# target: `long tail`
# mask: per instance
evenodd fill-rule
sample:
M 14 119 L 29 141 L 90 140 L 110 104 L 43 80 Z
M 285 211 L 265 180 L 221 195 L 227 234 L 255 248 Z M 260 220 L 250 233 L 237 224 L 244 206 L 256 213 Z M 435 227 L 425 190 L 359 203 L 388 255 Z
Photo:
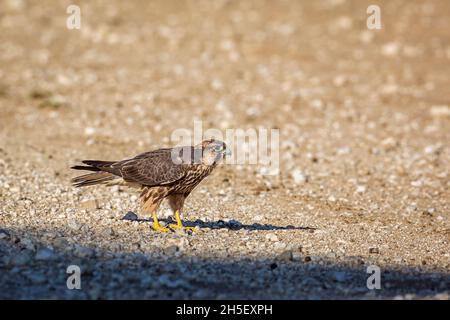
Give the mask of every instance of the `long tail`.
M 105 184 L 119 177 L 110 172 L 106 172 L 102 170 L 102 167 L 108 167 L 115 163 L 114 161 L 104 161 L 90 160 L 86 160 L 81 162 L 87 165 L 85 166 L 78 165 L 71 167 L 71 169 L 80 170 L 92 171 L 96 172 L 83 175 L 76 177 L 71 180 L 72 184 L 76 187 L 81 187 L 94 185 L 99 184 Z

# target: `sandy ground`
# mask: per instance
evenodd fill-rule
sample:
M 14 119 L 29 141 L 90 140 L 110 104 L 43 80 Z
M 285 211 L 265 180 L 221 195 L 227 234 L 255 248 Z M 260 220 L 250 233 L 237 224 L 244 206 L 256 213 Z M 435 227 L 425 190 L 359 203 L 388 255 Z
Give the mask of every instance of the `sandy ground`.
M 6 0 L 0 6 L 0 298 L 178 298 L 217 299 L 240 298 L 295 299 L 450 298 L 450 195 L 449 190 L 450 90 L 450 3 L 446 1 L 381 1 L 382 30 L 366 29 L 366 8 L 372 1 L 107 1 L 81 1 L 81 30 L 66 29 L 66 7 L 72 2 Z M 136 192 L 122 188 L 73 189 L 69 179 L 76 174 L 68 168 L 83 158 L 119 160 L 147 150 L 173 145 L 170 136 L 176 128 L 193 128 L 193 120 L 202 120 L 205 128 L 280 128 L 280 175 L 264 176 L 265 168 L 257 165 L 221 165 L 188 199 L 184 220 L 198 229 L 194 234 L 176 233 L 161 234 L 151 230 L 151 221 L 140 213 Z M 68 290 L 66 284 L 68 265 L 78 265 L 81 270 L 81 290 Z M 370 264 L 381 269 L 381 290 L 369 290 L 366 285 Z M 166 222 L 170 215 L 166 205 L 159 214 Z

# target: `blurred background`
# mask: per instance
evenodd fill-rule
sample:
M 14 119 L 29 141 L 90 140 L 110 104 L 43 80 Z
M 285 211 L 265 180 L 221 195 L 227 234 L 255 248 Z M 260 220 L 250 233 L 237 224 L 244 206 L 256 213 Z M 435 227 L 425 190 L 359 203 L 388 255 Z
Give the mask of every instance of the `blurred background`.
M 5 0 L 0 3 L 0 224 L 4 232 L 2 268 L 30 275 L 28 292 L 18 289 L 19 278 L 1 276 L 4 285 L 14 297 L 48 297 L 48 273 L 62 271 L 42 270 L 36 256 L 42 246 L 49 249 L 62 261 L 72 254 L 88 264 L 106 252 L 138 254 L 164 258 L 164 247 L 176 245 L 176 256 L 224 259 L 274 259 L 280 256 L 296 266 L 277 276 L 285 288 L 269 286 L 270 276 L 262 276 L 252 292 L 260 297 L 301 298 L 314 291 L 317 297 L 369 296 L 364 282 L 356 283 L 349 270 L 329 278 L 318 273 L 306 284 L 294 277 L 305 262 L 327 259 L 334 265 L 381 265 L 440 273 L 436 287 L 396 275 L 390 290 L 378 294 L 390 298 L 398 294 L 435 295 L 448 292 L 450 221 L 449 187 L 450 93 L 450 3 L 446 1 L 363 1 L 357 0 L 287 1 L 46 1 Z M 261 166 L 223 166 L 193 193 L 185 219 L 213 223 L 187 244 L 171 235 L 150 237 L 149 223 L 125 223 L 119 219 L 129 210 L 138 213 L 136 197 L 124 190 L 72 190 L 70 166 L 84 158 L 122 159 L 150 149 L 174 145 L 169 136 L 178 128 L 193 129 L 193 120 L 202 120 L 205 128 L 263 128 L 280 130 L 280 175 L 266 176 Z M 209 297 L 240 297 L 238 291 L 220 289 L 208 283 L 187 291 L 183 297 Z M 134 297 L 131 291 L 116 293 L 94 284 L 83 297 Z M 367 29 L 367 6 L 374 4 L 381 8 L 381 30 Z M 81 29 L 67 29 L 68 5 L 75 4 L 81 8 Z M 218 221 L 230 226 L 230 220 L 238 226 L 234 233 L 223 233 Z M 333 283 L 329 292 L 315 292 L 318 284 Z M 288 226 L 317 228 L 317 231 L 275 229 Z M 216 267 L 225 275 L 235 273 L 234 267 Z M 87 258 L 77 251 L 80 245 L 91 250 Z M 14 261 L 19 251 L 25 260 Z M 155 297 L 150 288 L 147 297 Z

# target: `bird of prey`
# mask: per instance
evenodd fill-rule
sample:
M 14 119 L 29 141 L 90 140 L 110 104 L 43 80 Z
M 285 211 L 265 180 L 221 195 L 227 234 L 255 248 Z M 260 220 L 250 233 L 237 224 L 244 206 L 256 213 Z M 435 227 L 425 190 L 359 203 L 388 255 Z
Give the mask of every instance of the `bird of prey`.
M 153 215 L 153 229 L 162 232 L 166 232 L 174 228 L 193 229 L 183 226 L 180 216 L 186 198 L 199 183 L 212 172 L 220 160 L 230 154 L 225 143 L 218 140 L 208 139 L 195 146 L 189 146 L 160 149 L 139 154 L 133 158 L 117 161 L 85 160 L 81 162 L 85 165 L 76 165 L 70 169 L 93 171 L 93 172 L 73 178 L 72 182 L 75 187 L 82 187 L 101 184 L 108 186 L 118 185 L 141 188 L 140 198 L 143 212 Z M 176 219 L 177 224 L 170 224 L 168 228 L 161 226 L 157 217 L 157 210 L 161 203 L 166 197 Z

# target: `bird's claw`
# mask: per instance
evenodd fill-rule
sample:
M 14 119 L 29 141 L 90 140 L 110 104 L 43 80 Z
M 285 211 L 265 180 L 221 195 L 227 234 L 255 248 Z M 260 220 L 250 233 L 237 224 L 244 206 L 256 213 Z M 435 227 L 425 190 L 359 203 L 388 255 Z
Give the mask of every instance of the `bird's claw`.
M 153 223 L 152 228 L 156 231 L 163 232 L 176 231 L 173 229 L 181 229 L 184 231 L 189 231 L 194 232 L 196 228 L 192 227 L 189 227 L 183 226 L 182 222 L 180 218 L 179 213 L 177 210 L 175 216 L 177 224 L 170 224 L 166 227 L 161 226 L 157 218 L 156 213 L 152 213 L 153 219 Z
M 170 230 L 169 228 L 163 227 L 159 224 L 154 225 L 156 224 L 154 224 L 152 227 L 155 231 L 164 232 L 169 232 Z
M 193 232 L 195 231 L 195 227 L 188 227 L 184 226 L 181 224 L 169 224 L 168 228 L 169 227 L 171 229 L 181 229 L 185 231 L 189 231 Z
M 152 215 L 153 217 L 153 223 L 152 227 L 155 231 L 164 232 L 169 232 L 170 230 L 171 229 L 161 226 L 157 218 L 156 213 L 155 211 Z
M 177 223 L 175 224 L 169 224 L 169 228 L 176 229 L 181 229 L 185 231 L 189 231 L 194 232 L 195 230 L 195 228 L 193 227 L 189 227 L 183 226 L 182 222 L 180 218 L 179 212 L 178 209 L 175 213 L 175 218 Z

